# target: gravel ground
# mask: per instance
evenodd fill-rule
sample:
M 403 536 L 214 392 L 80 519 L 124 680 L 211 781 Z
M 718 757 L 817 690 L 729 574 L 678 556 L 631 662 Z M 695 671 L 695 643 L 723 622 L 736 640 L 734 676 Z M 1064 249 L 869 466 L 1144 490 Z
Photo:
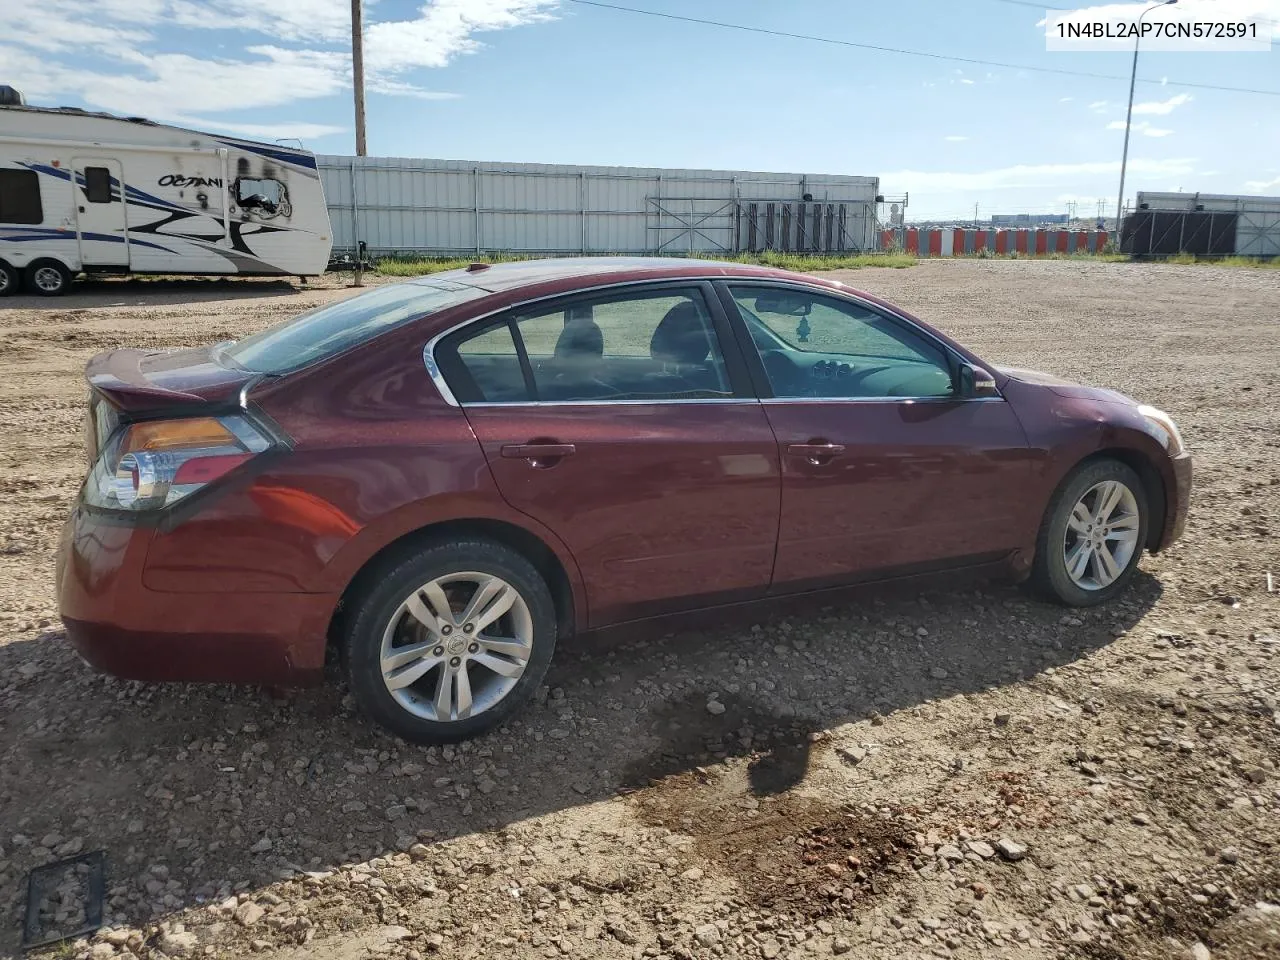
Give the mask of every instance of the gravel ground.
M 223 687 L 146 686 L 95 676 L 68 648 L 55 616 L 51 568 L 57 533 L 81 474 L 82 363 L 113 345 L 180 346 L 238 336 L 350 291 L 333 279 L 307 290 L 263 282 L 101 282 L 61 301 L 10 300 L 0 312 L 0 485 L 0 911 L 0 954 L 16 952 L 28 870 L 63 855 L 105 849 L 108 928 L 50 954 L 81 957 L 242 956 L 352 960 L 362 957 L 945 957 L 1255 957 L 1280 955 L 1280 593 L 1266 593 L 1265 572 L 1280 578 L 1280 272 L 1054 261 L 960 261 L 851 273 L 843 279 L 900 302 L 998 362 L 1039 368 L 1117 388 L 1172 412 L 1196 457 L 1197 483 L 1187 535 L 1168 555 L 1147 558 L 1130 593 L 1101 611 L 1067 612 L 995 586 L 772 613 L 695 632 L 581 638 L 563 645 L 539 700 L 499 733 L 455 748 L 411 748 L 372 729 L 338 687 L 280 694 Z M 75 875 L 45 896 L 44 930 L 75 927 Z

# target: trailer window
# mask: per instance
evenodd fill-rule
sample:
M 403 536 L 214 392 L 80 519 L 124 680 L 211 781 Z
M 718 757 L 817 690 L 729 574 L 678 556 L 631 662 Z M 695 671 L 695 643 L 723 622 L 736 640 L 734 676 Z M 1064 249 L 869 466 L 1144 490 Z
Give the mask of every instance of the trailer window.
M 235 194 L 237 202 L 243 210 L 254 210 L 271 216 L 278 215 L 289 216 L 291 212 L 286 188 L 282 182 L 276 179 L 240 178 L 235 181 Z
M 43 218 L 38 176 L 34 171 L 24 170 L 0 170 L 0 223 L 41 224 Z
M 110 203 L 112 199 L 111 190 L 111 178 L 109 169 L 104 167 L 84 167 L 85 192 L 89 203 Z

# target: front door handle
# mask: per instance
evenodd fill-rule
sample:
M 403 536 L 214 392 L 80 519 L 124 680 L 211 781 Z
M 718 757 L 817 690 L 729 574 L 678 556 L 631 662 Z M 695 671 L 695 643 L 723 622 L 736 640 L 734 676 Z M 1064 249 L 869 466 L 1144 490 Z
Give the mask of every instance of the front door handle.
M 846 450 L 844 445 L 815 440 L 804 444 L 793 444 L 786 446 L 787 455 L 803 457 L 814 465 L 822 465 L 828 463 Z
M 554 466 L 563 458 L 576 452 L 575 444 L 545 443 L 503 445 L 500 452 L 503 458 L 528 460 L 532 466 L 542 468 Z

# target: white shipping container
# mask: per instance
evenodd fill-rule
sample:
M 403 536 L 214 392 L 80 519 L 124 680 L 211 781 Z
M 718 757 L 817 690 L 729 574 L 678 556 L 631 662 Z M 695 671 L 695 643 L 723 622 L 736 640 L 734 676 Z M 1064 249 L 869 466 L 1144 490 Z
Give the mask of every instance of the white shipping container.
M 335 249 L 352 251 L 361 240 L 370 254 L 411 253 L 435 255 L 493 252 L 572 254 L 638 253 L 661 254 L 731 252 L 747 248 L 748 236 L 755 236 L 758 250 L 764 242 L 765 204 L 774 203 L 776 247 L 836 252 L 875 249 L 877 177 L 864 177 L 730 171 L 558 165 L 321 155 L 317 159 L 333 224 Z M 781 245 L 782 204 L 790 205 L 788 247 Z M 751 233 L 746 222 L 751 204 L 755 204 L 757 230 Z M 803 233 L 797 221 L 804 202 Z

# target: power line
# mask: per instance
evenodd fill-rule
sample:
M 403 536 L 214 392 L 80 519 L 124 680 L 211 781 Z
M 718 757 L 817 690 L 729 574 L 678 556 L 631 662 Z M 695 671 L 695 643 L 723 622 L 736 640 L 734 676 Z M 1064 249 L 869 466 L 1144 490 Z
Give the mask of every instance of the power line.
M 596 0 L 568 0 L 574 3 L 604 9 L 764 35 L 823 43 L 827 44 L 964 64 L 1112 81 L 1122 81 L 1128 78 L 1090 72 L 961 57 L 796 33 L 630 7 Z M 1275 96 L 1280 96 L 1280 91 L 1236 87 L 1171 80 L 1149 80 L 1139 77 L 1139 82 L 1160 85 Z

